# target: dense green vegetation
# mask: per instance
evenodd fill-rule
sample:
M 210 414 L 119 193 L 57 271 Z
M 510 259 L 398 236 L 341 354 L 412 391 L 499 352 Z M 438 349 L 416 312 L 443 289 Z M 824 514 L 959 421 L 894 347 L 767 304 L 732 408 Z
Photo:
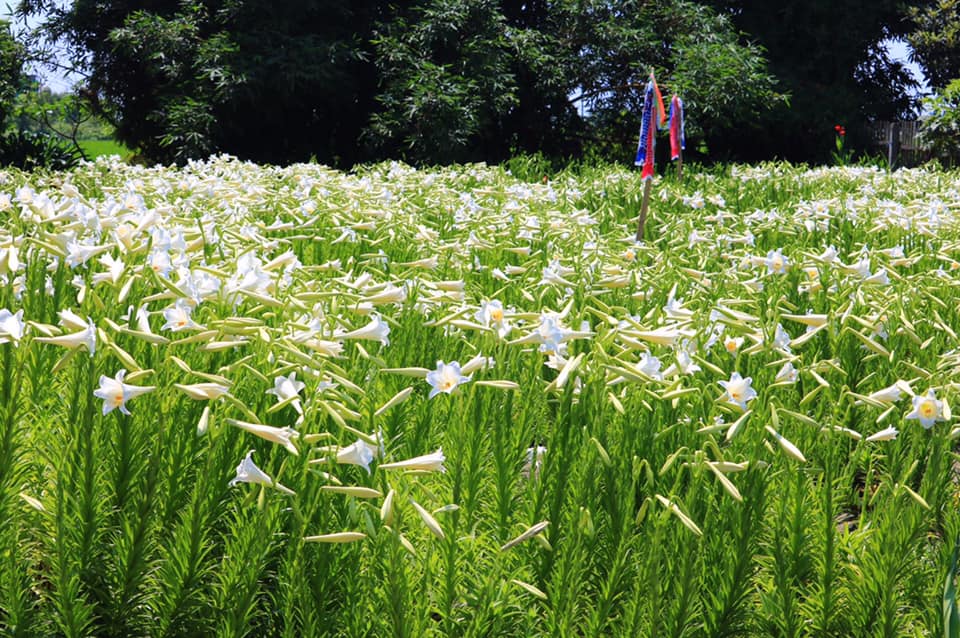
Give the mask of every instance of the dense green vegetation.
M 960 79 L 960 2 L 956 0 L 940 0 L 911 7 L 909 13 L 914 29 L 907 35 L 916 60 L 922 65 L 933 89 L 943 89 L 953 80 Z
M 105 159 L 63 173 L 4 173 L 0 199 L 8 212 L 0 249 L 0 631 L 13 636 L 648 636 L 940 636 L 956 607 L 952 587 L 942 596 L 960 529 L 956 464 L 960 250 L 960 174 L 922 170 L 887 173 L 871 168 L 802 169 L 776 163 L 657 180 L 644 243 L 632 241 L 642 182 L 626 169 L 595 168 L 544 176 L 537 161 L 514 161 L 515 174 L 475 164 L 421 172 L 392 162 L 344 174 L 313 164 L 278 169 L 219 157 L 178 169 L 136 167 Z
M 588 156 L 624 161 L 635 142 L 644 81 L 652 68 L 666 91 L 681 93 L 688 106 L 689 153 L 701 159 L 788 159 L 818 163 L 829 160 L 834 125 L 843 124 L 850 133 L 849 145 L 869 154 L 868 122 L 914 115 L 916 84 L 900 62 L 892 61 L 882 43 L 907 36 L 938 90 L 956 73 L 955 3 L 931 0 L 859 2 L 718 0 L 505 2 L 494 0 L 404 0 L 393 2 L 326 0 L 279 4 L 262 0 L 167 0 L 158 2 L 21 0 L 18 16 L 35 26 L 26 44 L 32 58 L 72 65 L 84 78 L 77 90 L 88 110 L 114 127 L 119 140 L 149 160 L 181 163 L 220 150 L 251 160 L 281 164 L 313 158 L 337 167 L 394 157 L 425 165 L 471 160 L 500 162 L 515 154 L 541 152 L 558 159 Z

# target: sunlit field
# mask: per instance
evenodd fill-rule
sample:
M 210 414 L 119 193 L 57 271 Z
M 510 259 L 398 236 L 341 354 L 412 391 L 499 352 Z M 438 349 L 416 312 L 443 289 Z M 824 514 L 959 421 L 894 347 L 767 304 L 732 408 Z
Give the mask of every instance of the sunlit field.
M 387 163 L 346 174 L 311 164 L 272 169 L 221 157 L 179 169 L 133 167 L 102 157 L 69 173 L 0 175 L 0 605 L 0 634 L 14 636 L 943 636 L 946 621 L 959 622 L 952 583 L 960 518 L 960 467 L 951 404 L 960 404 L 960 174 L 929 170 L 886 172 L 870 168 L 734 167 L 655 180 L 644 242 L 633 241 L 643 184 L 628 168 L 585 169 L 522 181 L 502 169 L 476 165 L 424 171 Z

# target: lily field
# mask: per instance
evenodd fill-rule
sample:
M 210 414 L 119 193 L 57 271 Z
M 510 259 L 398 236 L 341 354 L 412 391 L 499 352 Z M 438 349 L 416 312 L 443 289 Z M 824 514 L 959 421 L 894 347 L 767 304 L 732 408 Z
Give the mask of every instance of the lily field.
M 344 173 L 311 164 L 272 169 L 221 156 L 180 169 L 135 167 L 104 157 L 66 173 L 0 174 L 0 636 L 960 636 L 955 584 L 960 518 L 960 422 L 951 414 L 960 392 L 960 173 L 928 169 L 804 168 L 785 165 L 735 166 L 656 179 L 643 242 L 633 241 L 644 182 L 628 168 L 583 168 L 525 182 L 503 168 L 478 165 L 426 170 L 388 163 Z

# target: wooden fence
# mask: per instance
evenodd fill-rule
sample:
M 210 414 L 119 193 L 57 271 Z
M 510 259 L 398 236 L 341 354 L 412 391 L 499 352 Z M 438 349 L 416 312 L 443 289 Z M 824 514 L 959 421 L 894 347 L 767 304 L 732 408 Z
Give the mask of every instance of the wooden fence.
M 898 121 L 896 122 L 875 122 L 871 127 L 872 137 L 875 147 L 885 153 L 890 167 L 895 168 L 903 166 L 914 166 L 925 160 L 926 156 L 918 144 L 917 135 L 919 131 L 919 121 Z

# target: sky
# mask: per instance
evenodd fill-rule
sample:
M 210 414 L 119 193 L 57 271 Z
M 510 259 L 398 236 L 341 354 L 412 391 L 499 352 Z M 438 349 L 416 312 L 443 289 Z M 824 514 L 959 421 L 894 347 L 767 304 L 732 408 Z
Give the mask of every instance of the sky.
M 41 83 L 55 92 L 67 92 L 72 89 L 78 78 L 77 76 L 71 76 L 64 71 L 60 70 L 42 69 L 36 69 L 41 79 Z M 14 4 L 8 1 L 0 5 L 0 19 L 10 21 L 14 26 L 14 34 L 22 29 L 13 17 L 14 9 L 13 11 Z M 37 24 L 40 20 L 31 20 L 26 27 L 31 28 Z
M 886 46 L 887 50 L 893 59 L 903 61 L 916 79 L 920 81 L 921 85 L 920 94 L 923 95 L 930 93 L 930 88 L 924 75 L 919 65 L 909 62 L 908 55 L 909 57 L 910 48 L 906 41 L 899 39 L 895 40 L 891 39 L 886 41 Z

